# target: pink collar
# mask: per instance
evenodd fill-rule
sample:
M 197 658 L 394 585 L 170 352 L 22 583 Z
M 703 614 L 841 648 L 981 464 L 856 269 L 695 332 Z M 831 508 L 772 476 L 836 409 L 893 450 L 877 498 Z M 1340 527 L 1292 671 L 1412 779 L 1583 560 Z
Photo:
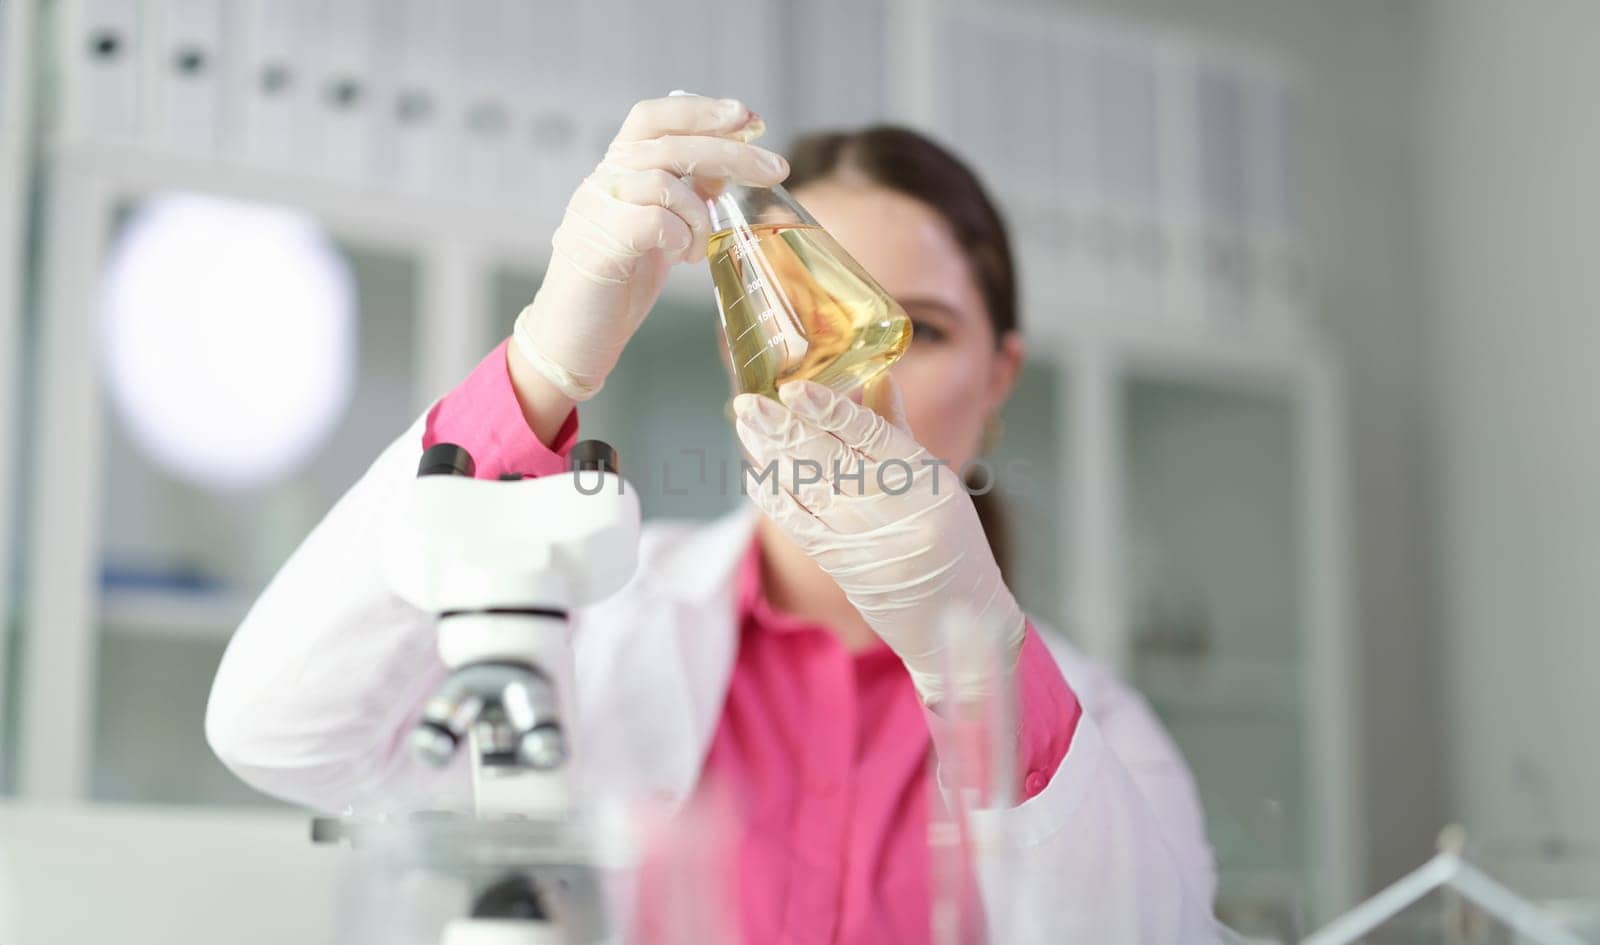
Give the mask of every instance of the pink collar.
M 762 577 L 763 559 L 759 534 L 752 537 L 738 567 L 736 582 L 736 611 L 743 625 L 767 633 L 799 633 L 809 631 L 827 634 L 831 641 L 834 637 L 827 626 L 809 618 L 802 617 L 776 608 L 764 592 Z M 856 659 L 869 659 L 893 654 L 881 640 L 877 645 L 853 653 Z

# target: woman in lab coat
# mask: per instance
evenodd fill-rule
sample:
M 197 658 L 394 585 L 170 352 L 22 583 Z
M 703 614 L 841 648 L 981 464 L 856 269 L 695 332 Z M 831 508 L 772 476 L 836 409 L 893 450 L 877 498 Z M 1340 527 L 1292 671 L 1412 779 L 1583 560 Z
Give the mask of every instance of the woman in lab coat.
M 329 810 L 459 805 L 468 791 L 465 771 L 427 769 L 408 756 L 405 736 L 443 675 L 429 616 L 401 600 L 385 580 L 379 543 L 425 446 L 447 440 L 469 448 L 479 477 L 557 472 L 576 434 L 578 405 L 596 392 L 653 303 L 671 264 L 703 260 L 710 226 L 699 182 L 732 178 L 763 186 L 785 179 L 805 207 L 906 309 L 916 327 L 908 353 L 857 402 L 810 383 L 785 384 L 781 399 L 738 397 L 736 433 L 756 468 L 776 461 L 777 476 L 751 487 L 752 507 L 715 523 L 647 525 L 637 574 L 620 594 L 575 616 L 577 726 L 587 785 L 687 812 L 717 800 L 725 822 L 720 841 L 689 840 L 728 868 L 733 928 L 743 942 L 927 943 L 933 872 L 928 823 L 942 814 L 936 763 L 971 739 L 951 708 L 979 702 L 1005 684 L 1015 691 L 1014 793 L 970 815 L 974 870 L 992 942 L 1197 943 L 1213 940 L 1214 869 L 1190 773 L 1140 697 L 1024 616 L 1005 584 L 973 499 L 951 474 L 979 455 L 987 428 L 1009 394 L 1023 359 L 1009 246 L 998 213 L 964 165 L 916 133 L 892 129 L 809 137 L 792 163 L 753 144 L 762 121 L 740 102 L 681 95 L 635 105 L 599 167 L 578 187 L 552 240 L 552 260 L 538 294 L 506 342 L 385 450 L 283 566 L 232 639 L 211 695 L 206 732 L 215 751 L 240 777 L 268 793 Z M 662 889 L 647 867 L 635 891 L 638 937 L 647 938 Z M 810 484 L 795 459 L 864 475 Z M 938 632 L 951 604 L 962 607 L 957 655 Z

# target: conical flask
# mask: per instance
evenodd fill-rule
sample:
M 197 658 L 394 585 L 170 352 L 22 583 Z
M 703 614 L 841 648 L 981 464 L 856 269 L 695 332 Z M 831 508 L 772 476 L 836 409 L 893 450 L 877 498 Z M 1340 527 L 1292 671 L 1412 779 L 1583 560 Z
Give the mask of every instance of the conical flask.
M 762 188 L 731 184 L 708 200 L 713 231 L 707 250 L 735 393 L 775 395 L 779 384 L 806 378 L 845 394 L 866 383 L 899 358 L 911 340 L 911 324 L 904 311 L 781 186 Z

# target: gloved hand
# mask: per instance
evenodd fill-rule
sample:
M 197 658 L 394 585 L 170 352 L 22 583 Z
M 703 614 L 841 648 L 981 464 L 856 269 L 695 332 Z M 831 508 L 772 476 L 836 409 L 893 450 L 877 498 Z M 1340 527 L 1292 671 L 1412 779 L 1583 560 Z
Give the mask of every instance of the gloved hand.
M 905 664 L 924 703 L 978 701 L 1015 667 L 1026 629 L 1024 614 L 1003 581 L 971 499 L 952 470 L 915 441 L 907 430 L 897 389 L 886 373 L 866 391 L 866 407 L 811 381 L 791 382 L 778 387 L 781 403 L 764 396 L 744 393 L 735 399 L 736 430 L 757 471 L 745 486 L 761 509 L 837 582 L 857 611 Z M 761 480 L 760 474 L 776 459 L 776 474 Z M 954 616 L 961 633 L 948 632 Z
M 512 336 L 520 352 L 546 380 L 575 402 L 594 396 L 659 294 L 671 264 L 704 258 L 710 231 L 705 196 L 723 180 L 770 187 L 788 175 L 788 164 L 781 155 L 747 144 L 765 128 L 759 117 L 740 101 L 675 94 L 635 105 L 596 170 L 579 185 L 552 240 L 553 256 L 535 300 L 518 316 Z

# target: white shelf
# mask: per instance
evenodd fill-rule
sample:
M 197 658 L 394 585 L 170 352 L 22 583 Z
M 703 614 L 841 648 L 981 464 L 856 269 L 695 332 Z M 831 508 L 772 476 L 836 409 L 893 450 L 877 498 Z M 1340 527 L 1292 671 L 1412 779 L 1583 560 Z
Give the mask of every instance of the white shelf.
M 1231 323 L 1103 307 L 1063 313 L 1046 324 L 1042 316 L 1025 326 L 1030 337 L 1036 333 L 1068 345 L 1100 345 L 1136 374 L 1142 369 L 1159 370 L 1193 368 L 1235 377 L 1241 374 L 1291 375 L 1325 365 L 1329 355 L 1315 332 L 1295 328 Z
M 1132 681 L 1158 709 L 1179 711 L 1204 716 L 1231 715 L 1300 715 L 1303 701 L 1299 680 L 1300 666 L 1291 662 L 1263 662 L 1203 658 L 1192 663 L 1173 658 L 1142 655 L 1136 650 L 1133 657 Z
M 103 593 L 100 599 L 99 620 L 107 632 L 152 637 L 222 642 L 228 639 L 247 613 L 252 601 L 238 594 L 216 592 L 118 588 Z

